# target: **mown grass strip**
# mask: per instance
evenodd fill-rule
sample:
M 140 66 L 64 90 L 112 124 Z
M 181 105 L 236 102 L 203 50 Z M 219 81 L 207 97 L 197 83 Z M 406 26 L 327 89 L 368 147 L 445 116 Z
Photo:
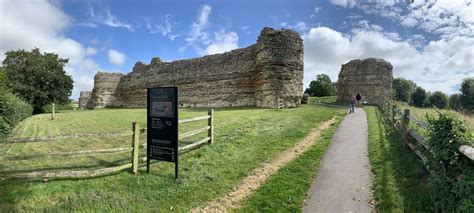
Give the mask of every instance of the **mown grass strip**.
M 314 178 L 317 174 L 320 162 L 323 157 L 325 152 L 328 147 L 337 128 L 343 117 L 340 113 L 336 118 L 336 122 L 327 129 L 323 131 L 315 144 L 308 150 L 282 168 L 268 179 L 264 184 L 243 202 L 241 207 L 231 211 L 238 212 L 300 212 L 306 197 Z
M 118 210 L 167 212 L 168 211 L 186 211 L 231 191 L 235 185 L 263 162 L 270 161 L 278 156 L 282 152 L 295 144 L 306 135 L 311 128 L 331 118 L 338 109 L 308 105 L 297 108 L 279 110 L 261 109 L 216 109 L 216 140 L 213 144 L 183 155 L 180 159 L 180 179 L 174 180 L 174 164 L 162 162 L 153 165 L 151 175 L 146 175 L 142 167 L 138 176 L 125 172 L 115 175 L 91 179 L 53 181 L 45 183 L 38 182 L 0 181 L 0 211 L 40 211 L 45 210 L 66 211 L 109 211 Z M 91 110 L 65 115 L 62 120 L 64 125 L 88 123 L 98 129 L 110 131 L 110 127 L 117 127 L 111 130 L 130 129 L 129 120 L 136 120 L 138 114 L 143 114 L 146 110 L 101 110 L 101 115 Z M 42 152 L 61 151 L 65 148 L 71 149 L 88 147 L 105 148 L 121 147 L 130 142 L 128 137 L 128 141 L 120 142 L 113 140 L 96 139 L 88 141 L 76 139 L 48 142 L 13 144 L 0 147 L 0 150 L 12 156 Z M 10 170 L 44 168 L 53 166 L 66 167 L 105 164 L 110 164 L 110 156 L 95 156 L 75 159 L 71 162 L 67 159 L 45 158 L 40 161 L 1 161 L 0 165 Z M 184 118 L 203 114 L 204 110 L 186 110 L 181 111 Z M 103 127 L 100 120 L 104 118 L 113 117 L 108 128 Z M 90 127 L 84 129 L 75 129 L 70 132 L 86 132 Z M 56 129 L 64 129 L 60 125 L 55 123 Z M 188 129 L 196 129 L 192 125 Z M 144 122 L 144 119 L 136 121 Z
M 412 151 L 405 147 L 403 137 L 386 121 L 381 113 L 374 107 L 364 107 L 367 115 L 369 134 L 369 158 L 375 178 L 374 183 L 375 191 L 374 195 L 377 202 L 377 209 L 383 212 L 429 212 L 431 207 L 430 196 L 430 187 L 427 179 L 428 175 L 420 161 Z

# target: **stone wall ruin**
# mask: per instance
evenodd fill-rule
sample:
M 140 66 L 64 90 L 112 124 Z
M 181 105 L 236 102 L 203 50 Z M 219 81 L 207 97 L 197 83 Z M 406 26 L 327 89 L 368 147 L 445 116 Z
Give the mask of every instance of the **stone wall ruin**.
M 343 65 L 339 74 L 337 85 L 337 101 L 347 102 L 349 95 L 360 93 L 369 104 L 378 104 L 384 101 L 390 100 L 392 97 L 393 66 L 388 62 L 382 59 L 369 58 L 362 60 L 353 60 Z
M 95 109 L 108 106 L 123 107 L 146 107 L 146 88 L 165 86 L 179 86 L 179 102 L 181 107 L 225 107 L 248 106 L 271 108 L 276 108 L 278 99 L 282 97 L 285 107 L 299 107 L 303 91 L 303 47 L 302 40 L 297 32 L 290 30 L 275 30 L 271 28 L 264 28 L 259 36 L 256 44 L 243 48 L 220 54 L 210 55 L 199 58 L 180 60 L 169 62 L 163 62 L 158 58 L 153 58 L 149 66 L 141 62 L 136 63 L 131 73 L 127 74 L 98 72 L 94 78 L 94 87 L 87 103 L 87 108 Z

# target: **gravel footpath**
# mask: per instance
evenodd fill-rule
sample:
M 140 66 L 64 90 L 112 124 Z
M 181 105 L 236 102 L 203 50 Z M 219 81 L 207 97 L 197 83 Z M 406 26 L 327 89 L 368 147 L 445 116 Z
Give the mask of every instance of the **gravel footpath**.
M 372 174 L 368 157 L 367 147 L 368 137 L 368 131 L 366 115 L 365 111 L 361 108 L 356 108 L 355 113 L 346 115 L 336 132 L 319 168 L 318 174 L 312 185 L 310 197 L 307 199 L 303 208 L 303 212 L 370 212 L 374 211 L 373 206 L 370 204 L 372 199 Z

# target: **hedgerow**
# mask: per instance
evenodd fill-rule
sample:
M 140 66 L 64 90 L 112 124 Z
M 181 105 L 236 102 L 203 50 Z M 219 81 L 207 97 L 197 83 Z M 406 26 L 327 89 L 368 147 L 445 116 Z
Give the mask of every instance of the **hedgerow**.
M 428 116 L 428 120 L 430 127 L 428 142 L 434 153 L 434 158 L 430 166 L 435 173 L 429 178 L 433 188 L 432 200 L 434 204 L 434 211 L 439 212 L 474 212 L 474 166 L 472 160 L 461 154 L 457 149 L 462 145 L 466 143 L 466 135 L 467 129 L 464 123 L 458 118 L 447 113 L 440 113 L 437 118 Z
M 28 116 L 32 115 L 33 109 L 31 105 L 12 94 L 8 92 L 0 92 L 0 137 L 5 137 L 9 134 L 16 124 Z

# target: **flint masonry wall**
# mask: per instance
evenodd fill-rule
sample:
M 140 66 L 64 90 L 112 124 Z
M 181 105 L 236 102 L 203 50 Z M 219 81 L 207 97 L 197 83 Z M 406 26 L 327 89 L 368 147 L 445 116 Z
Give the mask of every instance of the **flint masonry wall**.
M 90 96 L 92 92 L 90 91 L 81 91 L 80 93 L 80 97 L 78 103 L 79 110 L 80 109 L 85 109 L 87 106 L 87 104 L 90 98 Z
M 337 85 L 337 101 L 348 101 L 348 95 L 360 93 L 369 104 L 377 104 L 385 100 L 385 101 L 391 99 L 392 95 L 393 66 L 388 62 L 382 59 L 370 58 L 362 60 L 353 60 L 343 65 L 339 74 Z
M 303 91 L 303 46 L 301 38 L 297 32 L 290 30 L 276 30 L 269 28 L 264 28 L 258 38 L 257 43 L 246 48 L 237 49 L 226 53 L 170 62 L 163 62 L 158 58 L 153 58 L 150 64 L 146 65 L 141 62 L 136 63 L 131 73 L 127 74 L 98 72 L 94 78 L 94 88 L 87 104 L 87 108 L 102 108 L 106 106 L 135 107 L 146 107 L 146 88 L 165 86 L 179 86 L 179 102 L 181 107 L 222 107 L 251 106 L 271 108 L 276 107 L 278 98 L 282 97 L 285 107 L 299 107 Z

